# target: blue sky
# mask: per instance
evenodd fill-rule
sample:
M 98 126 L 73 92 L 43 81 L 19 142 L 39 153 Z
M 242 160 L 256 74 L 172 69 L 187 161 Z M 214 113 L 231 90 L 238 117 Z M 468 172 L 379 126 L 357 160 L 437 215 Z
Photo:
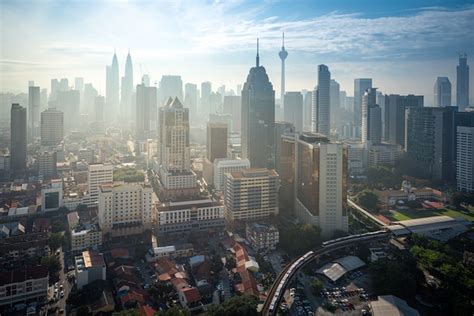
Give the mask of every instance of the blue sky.
M 0 2 L 1 13 L 0 91 L 26 91 L 27 80 L 35 80 L 37 84 L 49 88 L 49 78 L 66 77 L 72 82 L 74 77 L 80 76 L 104 93 L 105 83 L 105 65 L 111 62 L 113 51 L 117 51 L 122 75 L 127 51 L 130 47 L 135 69 L 135 81 L 144 73 L 149 73 L 154 82 L 164 74 L 181 74 L 184 82 L 212 81 L 216 89 L 221 83 L 233 88 L 245 80 L 249 68 L 254 62 L 256 37 L 261 38 L 261 62 L 266 68 L 278 94 L 280 82 L 278 51 L 281 45 L 281 32 L 285 30 L 288 55 L 287 62 L 287 90 L 312 89 L 316 83 L 316 66 L 322 63 L 328 64 L 334 78 L 352 95 L 353 79 L 359 77 L 371 77 L 383 93 L 417 93 L 426 95 L 427 103 L 431 102 L 433 84 L 437 75 L 449 76 L 455 88 L 455 69 L 458 52 L 466 52 L 471 62 L 474 51 L 474 1 L 379 1 L 344 1 L 340 0 L 284 1 L 120 1 L 4 1 Z

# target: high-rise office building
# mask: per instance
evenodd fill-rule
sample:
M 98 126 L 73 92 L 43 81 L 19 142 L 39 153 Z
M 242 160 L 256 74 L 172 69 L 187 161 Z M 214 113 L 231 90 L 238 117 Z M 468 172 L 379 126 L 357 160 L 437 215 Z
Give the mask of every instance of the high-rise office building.
M 92 83 L 86 83 L 84 86 L 83 94 L 81 98 L 82 98 L 82 107 L 83 105 L 82 111 L 92 117 L 94 116 L 95 110 L 94 112 L 95 99 L 98 95 L 98 91 L 93 87 Z
M 275 143 L 274 136 L 275 114 L 275 92 L 264 67 L 260 65 L 258 49 L 258 43 L 257 48 L 256 66 L 251 68 L 246 81 L 242 90 L 242 120 L 241 133 L 242 157 L 250 160 L 252 167 L 257 168 L 265 167 L 270 168 L 274 168 L 274 147 Z
M 74 90 L 83 91 L 84 87 L 84 78 L 80 77 L 76 77 L 74 80 Z
M 434 86 L 434 106 L 443 107 L 451 106 L 452 105 L 451 94 L 452 89 L 450 81 L 448 77 L 437 77 L 437 79 Z
M 224 99 L 223 106 L 223 110 L 224 114 L 230 114 L 232 123 L 231 126 L 231 131 L 234 132 L 239 132 L 240 134 L 241 128 L 241 113 L 242 115 L 241 106 L 242 102 L 241 101 L 241 96 L 225 96 Z
M 457 105 L 460 111 L 464 111 L 464 109 L 470 105 L 469 102 L 469 67 L 467 64 L 467 55 L 462 53 L 459 57 L 459 64 L 457 67 L 457 72 L 456 93 Z
M 156 87 L 147 87 L 143 84 L 138 84 L 136 90 L 136 134 L 138 139 L 146 139 L 152 137 L 156 134 L 157 126 L 157 91 Z
M 111 118 L 116 118 L 119 111 L 119 92 L 120 94 L 119 69 L 118 62 L 116 54 L 114 53 L 111 66 L 106 66 L 106 104 L 107 112 Z
M 215 159 L 222 158 L 227 158 L 227 147 L 228 143 L 227 142 L 228 128 L 227 124 L 211 123 L 207 123 L 207 158 L 212 164 Z
M 202 115 L 202 117 L 207 118 L 210 112 L 210 104 L 211 100 L 212 86 L 211 82 L 207 81 L 202 83 L 201 84 L 201 89 L 200 106 L 199 111 Z
M 419 173 L 424 172 L 423 176 L 438 180 L 454 180 L 455 174 L 455 137 L 455 115 L 457 111 L 457 107 L 409 107 L 406 111 L 406 118 L 405 149 L 408 155 L 412 160 L 412 165 Z
M 348 231 L 348 218 L 346 202 L 347 178 L 347 150 L 342 143 L 332 143 L 323 135 L 311 133 L 303 133 L 302 135 L 282 136 L 282 154 L 281 158 L 282 166 L 282 172 L 280 176 L 282 185 L 280 194 L 287 199 L 288 207 L 294 210 L 299 220 L 321 227 L 323 236 L 330 237 L 335 231 Z
M 227 221 L 231 223 L 235 221 L 246 221 L 257 220 L 267 218 L 272 215 L 278 215 L 278 193 L 279 179 L 278 175 L 275 171 L 264 168 L 252 168 L 234 172 L 226 173 L 224 183 L 224 213 Z
M 341 104 L 340 97 L 340 85 L 336 80 L 332 79 L 331 78 L 330 85 L 330 119 L 331 125 L 336 126 L 340 119 L 340 108 Z
M 38 173 L 40 176 L 47 177 L 51 177 L 57 175 L 57 163 L 56 152 L 51 152 L 45 151 L 40 153 L 37 157 L 37 161 Z
M 410 107 L 424 107 L 424 97 L 420 95 L 385 95 L 384 128 L 384 141 L 390 144 L 405 146 L 405 110 Z
M 178 98 L 179 100 L 183 100 L 183 86 L 181 76 L 177 75 L 164 75 L 161 79 L 159 85 L 159 106 L 164 105 L 166 101 L 170 98 Z
M 22 171 L 26 169 L 27 155 L 27 113 L 26 109 L 18 104 L 14 103 L 11 108 L 11 144 L 10 148 L 11 154 L 11 161 L 10 166 L 13 173 L 17 173 Z
M 95 121 L 98 122 L 103 122 L 104 120 L 104 115 L 105 101 L 105 97 L 103 96 L 98 96 L 95 98 L 94 105 Z
M 281 81 L 280 98 L 281 106 L 284 110 L 285 106 L 285 92 L 286 94 L 285 87 L 285 61 L 288 56 L 288 52 L 285 50 L 284 41 L 284 32 L 282 35 L 282 45 L 281 50 L 279 53 L 279 57 L 281 60 Z
M 109 164 L 90 164 L 88 167 L 88 196 L 84 198 L 85 204 L 89 206 L 97 206 L 99 196 L 100 186 L 104 184 L 109 184 L 113 183 L 113 165 Z
M 313 111 L 312 116 L 313 120 L 312 125 L 312 129 L 313 131 L 327 136 L 328 138 L 330 135 L 330 87 L 331 75 L 327 66 L 325 65 L 318 65 L 318 84 L 313 93 Z
M 457 148 L 456 167 L 456 171 L 457 187 L 458 191 L 469 193 L 474 193 L 474 126 L 458 126 L 457 129 L 456 144 Z
M 303 112 L 303 130 L 307 131 L 311 130 L 312 114 L 312 106 L 313 98 L 312 96 L 313 92 L 311 91 L 303 90 L 302 93 L 304 97 Z
M 64 113 L 54 108 L 49 108 L 41 113 L 41 146 L 55 146 L 59 144 L 63 140 L 64 134 Z
M 30 86 L 28 90 L 28 109 L 27 113 L 28 121 L 28 125 L 29 137 L 32 142 L 35 139 L 39 136 L 40 122 L 40 109 L 41 105 L 40 92 L 40 87 L 36 86 Z
M 280 121 L 276 121 L 275 124 L 275 168 L 279 174 L 281 165 L 281 163 L 280 159 L 282 154 L 282 146 L 281 148 L 282 142 L 282 136 L 285 135 L 293 135 L 295 132 L 295 128 L 293 124 L 289 122 Z
M 68 80 L 67 78 L 63 78 L 59 80 L 57 79 L 51 79 L 51 87 L 50 98 L 50 102 L 55 102 L 57 98 L 57 95 L 58 91 L 66 91 L 70 89 L 69 86 Z
M 361 110 L 362 112 L 362 125 L 361 129 L 362 135 L 362 142 L 364 143 L 377 144 L 381 143 L 382 137 L 382 129 L 381 110 L 380 106 L 376 102 L 376 88 L 368 88 L 365 92 L 362 98 Z
M 287 92 L 284 97 L 284 120 L 293 124 L 296 131 L 303 132 L 303 97 L 301 92 Z M 275 141 L 278 142 L 277 138 Z
M 134 84 L 133 75 L 133 66 L 131 56 L 129 51 L 126 59 L 125 70 L 125 74 L 122 78 L 121 87 L 121 114 L 123 118 L 128 119 L 132 116 L 132 110 L 131 106 L 132 102 L 132 97 Z
M 166 104 L 159 109 L 158 158 L 160 166 L 160 179 L 163 189 L 159 200 L 166 200 L 172 198 L 179 198 L 196 194 L 197 184 L 197 179 L 195 174 L 191 169 L 191 165 L 189 131 L 189 110 L 183 106 L 177 97 L 173 99 L 169 98 Z
M 79 121 L 80 113 L 80 92 L 76 90 L 70 90 L 66 91 L 57 91 L 57 106 L 56 108 L 64 113 L 64 128 L 68 131 L 76 129 L 80 126 L 80 119 Z
M 196 125 L 197 121 L 197 114 L 198 94 L 197 85 L 192 83 L 186 83 L 185 85 L 184 100 L 184 104 L 189 110 L 190 116 L 190 120 L 192 124 L 192 125 Z
M 362 102 L 362 98 L 364 94 L 367 89 L 372 88 L 372 79 L 370 78 L 357 78 L 359 79 L 354 79 L 354 102 L 353 106 L 354 118 L 354 122 L 353 122 L 355 126 L 361 126 L 362 118 L 361 106 Z

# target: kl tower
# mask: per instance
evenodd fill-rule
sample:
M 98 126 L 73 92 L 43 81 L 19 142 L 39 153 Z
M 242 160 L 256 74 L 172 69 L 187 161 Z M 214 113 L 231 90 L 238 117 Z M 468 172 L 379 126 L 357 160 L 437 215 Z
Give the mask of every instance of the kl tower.
M 280 100 L 281 106 L 281 110 L 284 110 L 284 105 L 285 85 L 285 61 L 288 55 L 288 53 L 285 49 L 284 44 L 284 33 L 283 31 L 282 38 L 282 45 L 281 50 L 279 53 L 279 57 L 281 60 L 281 95 Z

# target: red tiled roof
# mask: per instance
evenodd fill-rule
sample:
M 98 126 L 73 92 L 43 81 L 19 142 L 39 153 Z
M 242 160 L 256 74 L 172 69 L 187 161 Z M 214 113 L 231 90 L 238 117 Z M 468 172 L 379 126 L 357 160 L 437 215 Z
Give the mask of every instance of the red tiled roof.
M 143 305 L 145 306 L 141 306 L 139 310 L 139 314 L 142 316 L 153 316 L 155 312 L 155 310 L 147 305 Z
M 181 290 L 186 299 L 186 302 L 189 304 L 195 303 L 200 301 L 201 299 L 201 297 L 198 290 L 195 288 L 185 288 Z
M 173 278 L 171 281 L 172 284 L 176 290 L 180 290 L 180 289 L 188 287 L 189 285 L 187 281 L 185 279 Z
M 131 292 L 125 295 L 120 298 L 122 305 L 128 302 L 137 302 L 143 304 L 145 304 L 145 299 L 143 295 L 138 293 L 134 291 Z

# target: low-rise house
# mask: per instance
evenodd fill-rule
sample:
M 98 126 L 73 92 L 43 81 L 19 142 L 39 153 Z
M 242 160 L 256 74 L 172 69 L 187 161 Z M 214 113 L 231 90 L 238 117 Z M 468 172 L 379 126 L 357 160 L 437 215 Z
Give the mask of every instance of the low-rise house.
M 33 266 L 21 267 L 10 271 L 0 272 L 0 306 L 8 305 L 12 306 L 18 303 L 23 302 L 21 303 L 44 300 L 47 296 L 49 274 L 48 273 L 48 267 L 39 265 L 41 266 Z
M 264 251 L 275 250 L 277 245 L 279 242 L 279 232 L 277 228 L 271 224 L 257 223 L 246 224 L 246 238 L 249 242 L 253 249 L 257 251 Z

